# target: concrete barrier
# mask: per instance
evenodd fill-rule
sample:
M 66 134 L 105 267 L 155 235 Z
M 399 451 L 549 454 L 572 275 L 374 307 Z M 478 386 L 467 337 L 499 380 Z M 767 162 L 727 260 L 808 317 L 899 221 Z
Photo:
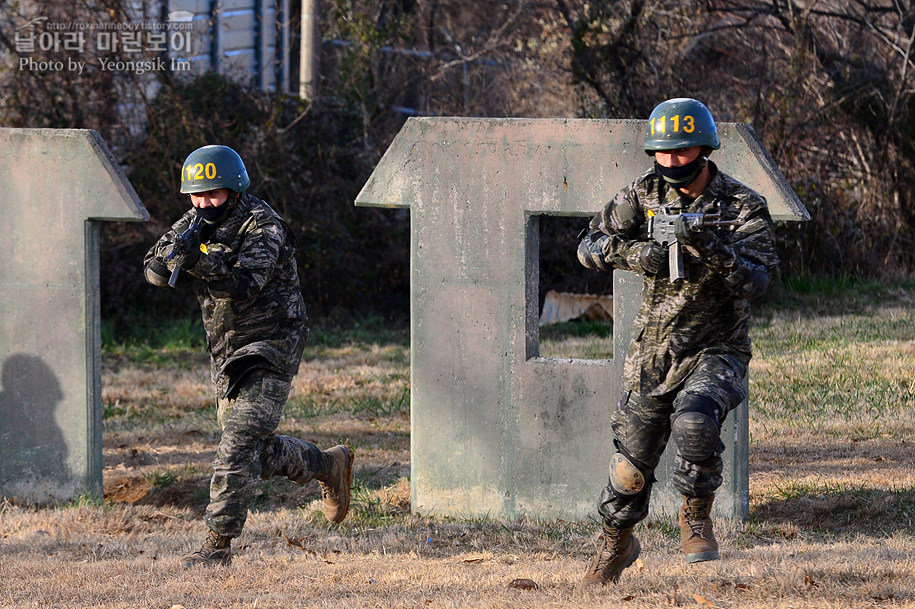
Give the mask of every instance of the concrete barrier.
M 404 207 L 411 209 L 411 475 L 413 510 L 458 516 L 531 517 L 579 519 L 596 515 L 597 498 L 606 481 L 611 446 L 610 413 L 618 404 L 621 360 L 584 360 L 539 357 L 538 288 L 538 220 L 541 215 L 583 216 L 583 223 L 621 188 L 649 167 L 650 158 L 642 152 L 644 122 L 604 120 L 409 118 L 356 199 L 356 205 Z M 722 170 L 763 193 L 776 220 L 807 220 L 807 213 L 748 125 L 724 124 L 720 126 L 722 149 L 713 156 Z M 724 429 L 726 480 L 715 506 L 717 514 L 744 518 L 748 513 L 747 418 L 745 403 Z M 614 353 L 624 354 L 639 298 L 640 282 L 632 273 L 614 273 Z M 673 513 L 681 500 L 664 478 L 670 451 L 660 468 L 652 509 Z
M 88 130 L 0 129 L 0 182 L 3 186 L 3 221 L 0 225 L 0 444 L 0 496 L 42 502 L 69 499 L 83 492 L 102 491 L 102 418 L 100 356 L 98 221 L 146 221 L 149 215 L 98 133 Z

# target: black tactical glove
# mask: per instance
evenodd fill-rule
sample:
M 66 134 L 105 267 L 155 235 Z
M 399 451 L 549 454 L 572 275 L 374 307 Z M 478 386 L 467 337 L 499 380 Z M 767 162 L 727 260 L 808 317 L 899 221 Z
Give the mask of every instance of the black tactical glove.
M 668 261 L 667 249 L 663 246 L 653 241 L 645 243 L 639 254 L 639 266 L 645 275 L 657 275 L 667 269 Z
M 189 270 L 194 268 L 200 258 L 201 252 L 200 248 L 201 244 L 201 240 L 200 231 L 193 231 L 188 235 L 182 235 L 183 239 L 179 239 L 174 245 L 172 260 L 174 261 L 177 266 L 184 270 Z
M 690 228 L 685 216 L 681 215 L 677 217 L 675 225 L 675 234 L 679 243 L 693 246 L 699 249 L 706 249 L 712 246 L 718 239 L 717 235 L 711 228 L 705 227 L 701 227 L 697 229 Z
M 147 281 L 151 284 L 158 287 L 166 287 L 170 278 L 171 272 L 167 266 L 161 261 L 153 257 L 144 269 L 144 275 Z

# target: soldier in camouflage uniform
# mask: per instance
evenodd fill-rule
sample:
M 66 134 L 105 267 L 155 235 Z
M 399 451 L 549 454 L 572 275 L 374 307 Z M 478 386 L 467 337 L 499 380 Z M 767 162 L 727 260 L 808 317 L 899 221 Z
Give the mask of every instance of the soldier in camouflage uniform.
M 268 204 L 245 192 L 250 182 L 242 160 L 233 149 L 222 146 L 207 146 L 190 153 L 182 169 L 181 192 L 189 195 L 193 206 L 151 248 L 145 258 L 145 277 L 152 285 L 167 286 L 184 273 L 193 280 L 201 309 L 211 361 L 211 374 L 218 403 L 217 418 L 222 431 L 210 486 L 210 500 L 204 520 L 210 530 L 201 549 L 181 559 L 182 566 L 228 564 L 231 560 L 230 542 L 242 532 L 256 481 L 282 475 L 301 485 L 316 479 L 322 488 L 324 513 L 331 522 L 340 523 L 348 512 L 354 453 L 343 445 L 323 451 L 309 442 L 275 433 L 309 334 L 295 258 L 296 244 L 292 231 Z
M 617 194 L 591 222 L 578 250 L 579 261 L 591 270 L 608 271 L 618 267 L 644 276 L 642 302 L 632 329 L 633 338 L 625 360 L 622 399 L 612 418 L 615 452 L 611 458 L 609 481 L 601 496 L 598 509 L 602 519 L 601 546 L 584 575 L 584 584 L 613 584 L 640 553 L 640 544 L 632 534 L 633 526 L 647 516 L 654 471 L 671 436 L 677 445 L 673 483 L 684 497 L 679 519 L 684 553 L 687 563 L 719 559 L 710 516 L 715 491 L 722 483 L 720 427 L 728 413 L 746 399 L 745 378 L 751 354 L 748 301 L 764 294 L 776 262 L 772 222 L 763 197 L 720 171 L 707 157 L 721 145 L 709 110 L 698 100 L 678 98 L 663 102 L 654 109 L 647 124 L 644 150 L 655 159 L 654 168 Z M 649 219 L 663 208 L 677 216 L 675 232 L 683 253 L 685 277 L 671 282 L 667 246 L 656 243 L 647 232 Z M 715 213 L 732 225 L 690 229 L 681 213 Z

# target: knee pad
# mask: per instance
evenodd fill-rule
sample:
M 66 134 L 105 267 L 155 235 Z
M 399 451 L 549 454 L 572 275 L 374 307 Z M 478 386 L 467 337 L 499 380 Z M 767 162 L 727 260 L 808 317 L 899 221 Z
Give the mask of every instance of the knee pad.
M 680 453 L 683 457 L 692 462 L 700 462 L 712 456 L 719 442 L 719 428 L 716 420 L 702 413 L 696 412 L 686 412 L 675 416 L 672 426 L 672 436 L 678 447 Z
M 620 452 L 616 452 L 611 459 L 609 471 L 610 484 L 614 491 L 622 495 L 629 496 L 638 494 L 646 488 L 647 482 L 647 477 L 627 456 Z
M 694 394 L 686 394 L 680 402 L 672 421 L 671 434 L 678 447 L 679 453 L 687 460 L 693 462 L 700 462 L 712 456 L 718 447 L 720 430 L 719 417 L 719 407 L 717 403 L 709 398 Z

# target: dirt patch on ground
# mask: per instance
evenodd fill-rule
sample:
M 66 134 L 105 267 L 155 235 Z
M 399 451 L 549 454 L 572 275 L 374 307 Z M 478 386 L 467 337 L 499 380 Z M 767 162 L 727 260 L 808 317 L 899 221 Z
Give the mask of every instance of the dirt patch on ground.
M 134 505 L 138 504 L 148 497 L 153 487 L 151 483 L 140 475 L 113 475 L 105 478 L 104 483 L 104 499 L 116 503 L 120 503 Z

